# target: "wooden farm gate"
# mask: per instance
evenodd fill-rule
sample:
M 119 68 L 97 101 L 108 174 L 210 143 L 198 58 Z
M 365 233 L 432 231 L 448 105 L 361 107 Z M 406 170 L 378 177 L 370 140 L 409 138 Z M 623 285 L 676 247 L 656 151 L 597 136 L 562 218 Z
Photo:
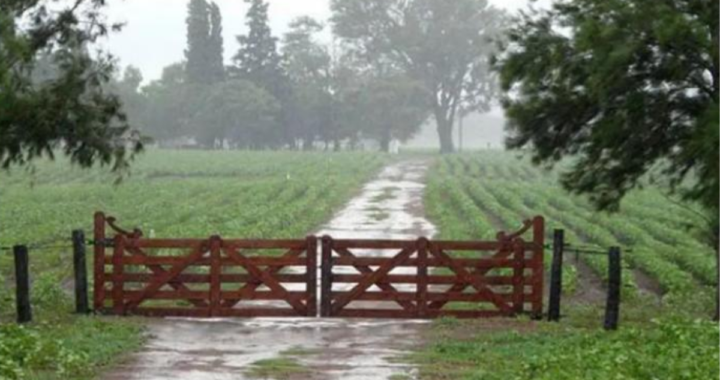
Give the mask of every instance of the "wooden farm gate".
M 412 241 L 390 240 L 340 240 L 326 236 L 322 238 L 322 270 L 321 315 L 330 317 L 431 318 L 446 316 L 465 318 L 508 316 L 528 312 L 536 316 L 542 315 L 543 282 L 544 222 L 541 216 L 525 223 L 521 230 L 512 234 L 498 233 L 497 241 L 483 242 L 433 241 L 423 238 Z M 532 240 L 526 242 L 520 237 L 532 228 Z M 378 255 L 383 250 L 395 250 L 395 253 Z
M 106 218 L 104 214 L 98 212 L 95 217 L 95 271 L 94 308 L 106 314 L 125 315 L 205 317 L 317 316 L 317 272 L 316 267 L 317 241 L 313 236 L 303 240 L 225 240 L 216 235 L 207 239 L 146 239 L 138 229 L 130 232 L 116 226 L 113 218 Z M 106 226 L 110 226 L 116 233 L 111 239 L 106 239 Z
M 140 230 L 126 231 L 116 225 L 114 219 L 98 212 L 95 217 L 95 274 L 94 305 L 96 310 L 106 314 L 125 315 L 210 317 L 317 316 L 317 276 L 318 238 L 310 236 L 303 240 L 225 240 L 218 236 L 202 239 L 146 239 Z M 444 316 L 471 318 L 514 315 L 527 312 L 539 316 L 542 312 L 543 280 L 544 220 L 537 217 L 512 234 L 498 233 L 496 241 L 471 242 L 416 240 L 341 240 L 326 236 L 320 239 L 322 245 L 320 317 L 409 318 L 432 318 Z M 531 229 L 532 240 L 526 241 L 521 237 Z M 108 225 L 115 234 L 110 239 L 105 235 Z

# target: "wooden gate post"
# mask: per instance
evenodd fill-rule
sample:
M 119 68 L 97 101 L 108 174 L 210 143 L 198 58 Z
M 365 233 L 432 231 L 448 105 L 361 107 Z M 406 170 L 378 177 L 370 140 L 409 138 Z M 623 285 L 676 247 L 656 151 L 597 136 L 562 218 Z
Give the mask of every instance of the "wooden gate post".
M 123 258 L 125 251 L 125 235 L 119 234 L 114 237 L 114 250 L 112 258 L 113 269 L 112 276 L 112 284 L 113 314 L 118 315 L 125 315 L 124 292 L 124 267 Z
M 317 309 L 317 290 L 318 286 L 317 279 L 317 237 L 313 236 L 306 236 L 306 250 L 307 264 L 306 269 L 307 281 L 306 290 L 308 295 L 307 304 L 307 317 L 317 317 L 318 310 Z
M 223 247 L 222 237 L 214 235 L 209 238 L 210 262 L 210 276 L 208 317 L 216 317 L 220 316 L 221 302 L 222 302 L 221 295 L 222 288 L 221 287 L 222 263 L 221 250 Z
M 13 247 L 15 269 L 16 287 L 16 297 L 17 319 L 17 323 L 27 323 L 32 321 L 32 313 L 30 299 L 29 261 L 28 247 L 21 245 Z
M 105 260 L 106 220 L 105 216 L 101 211 L 94 214 L 94 229 L 93 233 L 94 247 L 94 263 L 93 268 L 94 274 L 93 307 L 96 313 L 102 311 L 104 307 L 105 295 Z
M 329 317 L 331 309 L 332 278 L 332 238 L 326 235 L 322 237 L 322 251 L 321 274 L 321 306 L 320 315 L 323 317 Z
M 555 229 L 553 237 L 553 255 L 551 268 L 550 289 L 548 311 L 548 321 L 559 321 L 560 317 L 561 298 L 562 290 L 562 269 L 564 249 L 564 230 L 560 229 Z
M 619 317 L 620 292 L 621 288 L 621 253 L 619 247 L 611 247 L 608 254 L 609 273 L 608 274 L 608 289 L 604 328 L 607 330 L 616 330 L 618 325 Z
M 428 253 L 429 239 L 422 237 L 417 240 L 416 245 L 418 261 L 417 270 L 417 294 L 416 292 L 417 317 L 424 318 L 427 316 L 428 302 Z
M 533 291 L 534 295 L 532 301 L 532 312 L 531 314 L 534 319 L 538 319 L 542 318 L 543 308 L 544 284 L 544 261 L 545 239 L 545 219 L 541 216 L 536 216 L 533 220 L 533 239 L 534 247 L 532 264 L 533 272 L 532 276 Z
M 75 285 L 75 292 L 76 314 L 89 314 L 90 310 L 88 302 L 88 285 L 87 272 L 86 255 L 85 236 L 83 230 L 75 230 L 72 232 L 73 252 L 73 262 Z
M 513 275 L 512 280 L 513 286 L 512 301 L 514 314 L 518 315 L 522 313 L 524 309 L 524 294 L 525 250 L 525 243 L 520 237 L 514 240 L 512 248 L 513 250 Z

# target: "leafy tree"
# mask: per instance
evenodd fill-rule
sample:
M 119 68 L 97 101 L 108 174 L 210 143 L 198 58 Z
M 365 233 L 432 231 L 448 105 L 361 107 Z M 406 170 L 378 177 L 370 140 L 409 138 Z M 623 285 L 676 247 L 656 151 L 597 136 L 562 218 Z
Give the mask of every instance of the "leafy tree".
M 396 139 L 400 141 L 406 141 L 416 134 L 428 117 L 426 101 L 428 97 L 423 85 L 401 74 L 395 74 L 381 77 L 375 76 L 369 78 L 362 88 L 358 104 L 363 111 L 363 125 L 361 129 L 363 136 L 372 138 L 379 142 L 381 149 L 388 153 L 391 140 Z
M 196 87 L 187 83 L 185 64 L 177 63 L 164 68 L 161 79 L 152 82 L 141 90 L 147 101 L 146 110 L 143 114 L 142 120 L 143 131 L 160 143 L 170 139 L 193 134 L 189 125 L 189 120 L 197 108 L 197 99 L 201 97 Z
M 215 3 L 210 4 L 205 0 L 191 0 L 188 5 L 187 28 L 187 47 L 185 51 L 187 76 L 188 82 L 192 84 L 212 84 L 222 80 L 224 76 L 223 56 L 222 21 L 219 9 Z
M 276 127 L 279 110 L 279 106 L 275 98 L 263 89 L 248 81 L 238 80 L 231 80 L 208 89 L 202 101 L 202 105 L 191 121 L 191 125 L 203 126 L 197 129 L 196 138 L 207 147 L 216 147 L 226 140 L 242 148 L 258 149 L 272 146 L 278 137 L 274 133 L 279 130 Z
M 289 126 L 291 138 L 295 140 L 302 140 L 304 150 L 310 149 L 321 129 L 326 129 L 325 125 L 330 122 L 329 113 L 333 104 L 330 86 L 331 82 L 332 60 L 327 48 L 315 40 L 315 35 L 323 31 L 324 26 L 314 19 L 307 17 L 301 17 L 290 23 L 290 30 L 284 37 L 283 59 L 284 69 L 287 74 L 291 88 L 287 112 L 292 122 Z
M 384 61 L 403 69 L 408 76 L 423 84 L 429 96 L 428 105 L 436 120 L 442 154 L 454 151 L 452 133 L 457 112 L 461 105 L 481 111 L 487 111 L 496 95 L 496 80 L 490 69 L 490 59 L 494 51 L 491 39 L 497 35 L 502 28 L 505 18 L 504 13 L 488 5 L 487 0 L 458 0 L 449 2 L 441 0 L 332 0 L 334 30 L 336 34 L 345 39 L 356 54 L 371 62 Z
M 53 157 L 58 150 L 70 157 L 71 161 L 84 167 L 90 166 L 95 162 L 112 166 L 114 170 L 126 168 L 133 153 L 142 149 L 140 140 L 129 136 L 130 129 L 118 97 L 105 91 L 104 86 L 109 82 L 114 69 L 113 60 L 104 53 L 90 54 L 86 47 L 112 30 L 119 30 L 118 26 L 106 25 L 102 16 L 105 0 L 78 0 L 69 5 L 51 4 L 47 1 L 29 0 L 0 1 L 0 137 L 0 161 L 3 167 L 28 164 L 32 160 L 44 155 Z M 35 69 L 41 56 L 50 69 L 44 75 L 38 75 Z
M 139 130 L 144 130 L 144 117 L 147 110 L 147 98 L 141 91 L 141 86 L 143 79 L 141 71 L 137 68 L 133 66 L 127 66 L 123 73 L 122 77 L 112 80 L 110 84 L 110 90 L 114 93 L 118 95 L 123 105 L 129 124 Z
M 575 157 L 573 166 L 562 177 L 563 185 L 574 193 L 588 194 L 598 208 L 614 210 L 628 191 L 641 185 L 644 177 L 652 169 L 661 167 L 675 189 L 687 199 L 700 202 L 708 211 L 712 232 L 712 247 L 718 249 L 718 85 L 719 60 L 718 53 L 718 2 L 714 0 L 567 0 L 555 4 L 550 10 L 528 13 L 516 20 L 510 32 L 508 44 L 498 63 L 504 89 L 508 94 L 504 101 L 511 136 L 506 144 L 511 148 L 530 147 L 535 161 L 539 163 L 553 163 L 567 156 Z

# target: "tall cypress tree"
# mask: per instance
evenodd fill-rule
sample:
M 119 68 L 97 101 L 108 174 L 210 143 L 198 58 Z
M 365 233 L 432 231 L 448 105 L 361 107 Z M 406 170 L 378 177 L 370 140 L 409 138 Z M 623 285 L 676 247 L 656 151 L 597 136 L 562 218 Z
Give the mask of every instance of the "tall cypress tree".
M 223 47 L 222 26 L 222 18 L 220 10 L 216 3 L 212 2 L 210 5 L 210 32 L 208 48 L 209 68 L 211 80 L 215 83 L 222 81 L 224 78 Z
M 237 36 L 240 48 L 237 54 L 234 58 L 239 72 L 242 77 L 250 81 L 274 94 L 277 92 L 277 82 L 281 74 L 280 63 L 280 57 L 277 50 L 277 39 L 272 36 L 268 21 L 268 4 L 263 0 L 245 0 L 251 6 L 246 16 L 247 20 L 246 24 L 249 29 L 248 35 Z
M 238 36 L 240 48 L 237 54 L 234 58 L 239 76 L 272 94 L 280 102 L 282 113 L 280 119 L 281 129 L 276 132 L 276 145 L 289 142 L 289 134 L 287 127 L 286 103 L 289 97 L 287 81 L 281 66 L 281 59 L 277 49 L 277 38 L 273 37 L 271 31 L 268 20 L 268 4 L 263 0 L 245 0 L 250 6 L 246 16 L 249 31 L 247 35 Z
M 185 51 L 186 61 L 186 75 L 188 83 L 195 84 L 213 84 L 223 79 L 223 47 L 221 19 L 220 11 L 216 4 L 210 4 L 205 0 L 190 0 L 188 7 L 187 26 L 187 47 Z

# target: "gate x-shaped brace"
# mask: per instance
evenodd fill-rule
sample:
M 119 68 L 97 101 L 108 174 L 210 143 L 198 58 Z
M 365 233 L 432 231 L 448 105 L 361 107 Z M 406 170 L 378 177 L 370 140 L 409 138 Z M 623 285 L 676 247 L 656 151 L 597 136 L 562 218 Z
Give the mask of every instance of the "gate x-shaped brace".
M 419 249 L 425 249 L 424 247 L 418 248 L 414 246 L 404 248 L 387 262 L 374 271 L 369 266 L 357 265 L 351 265 L 362 274 L 367 276 L 348 292 L 331 303 L 332 313 L 337 313 L 355 299 L 367 291 L 371 286 L 376 285 L 382 290 L 392 293 L 398 293 L 397 289 L 388 283 L 379 282 L 384 278 L 397 266 L 401 264 Z M 473 272 L 467 271 L 463 266 L 459 265 L 441 249 L 431 243 L 427 242 L 427 251 L 438 258 L 442 264 L 452 270 L 462 282 L 454 284 L 446 293 L 460 292 L 472 286 L 478 293 L 486 298 L 496 306 L 500 311 L 508 313 L 512 311 L 511 306 L 489 288 L 487 284 L 482 280 L 482 276 L 489 272 L 493 268 L 478 268 Z M 415 312 L 419 305 L 410 301 L 396 299 L 395 301 L 408 312 Z M 346 248 L 331 248 L 342 257 L 355 258 L 356 256 Z M 435 301 L 427 305 L 429 309 L 440 310 L 448 301 Z M 505 258 L 511 254 L 502 247 L 492 258 Z
M 245 256 L 238 252 L 237 248 L 223 246 L 221 240 L 211 239 L 210 253 L 218 249 L 222 250 L 229 258 L 242 267 L 246 269 L 248 273 L 256 281 L 250 282 L 237 291 L 238 298 L 225 300 L 222 306 L 229 309 L 241 301 L 243 296 L 248 296 L 263 284 L 274 291 L 296 311 L 304 315 L 307 311 L 307 304 L 305 304 L 289 293 L 273 275 L 281 271 L 286 266 L 269 267 L 263 270 L 253 263 Z M 190 290 L 183 285 L 172 281 L 177 277 L 194 262 L 201 259 L 208 250 L 205 246 L 201 244 L 190 251 L 190 254 L 167 270 L 159 266 L 148 266 L 153 273 L 160 276 L 158 280 L 145 287 L 135 298 L 128 301 L 124 306 L 125 311 L 136 308 L 142 301 L 151 297 L 159 291 L 166 284 L 177 290 Z M 291 249 L 284 254 L 282 258 L 292 258 L 300 256 L 305 250 L 299 249 Z M 131 247 L 128 251 L 136 255 L 148 256 L 137 248 Z M 189 300 L 196 306 L 209 306 L 206 302 L 199 300 Z M 124 243 L 116 244 L 116 249 L 120 250 L 124 249 Z

